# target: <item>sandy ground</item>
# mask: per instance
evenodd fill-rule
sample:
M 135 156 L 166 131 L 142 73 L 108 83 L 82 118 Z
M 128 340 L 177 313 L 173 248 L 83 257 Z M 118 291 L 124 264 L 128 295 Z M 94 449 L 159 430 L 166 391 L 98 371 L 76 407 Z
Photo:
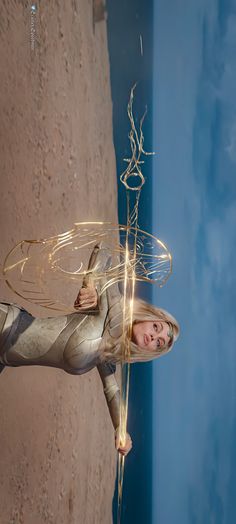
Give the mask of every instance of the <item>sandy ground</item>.
M 36 12 L 32 12 L 29 1 L 1 0 L 0 5 L 0 150 L 1 166 L 0 219 L 1 233 L 0 258 L 1 262 L 10 248 L 21 239 L 46 237 L 67 230 L 75 221 L 92 220 L 117 220 L 116 168 L 112 135 L 112 111 L 107 44 L 106 23 L 103 19 L 93 25 L 93 6 L 91 0 L 53 0 L 49 2 L 35 2 Z M 0 524 L 89 524 L 110 523 L 116 464 L 112 427 L 96 369 L 85 376 L 75 377 L 54 369 L 33 367 L 31 368 L 5 369 L 0 376 L 0 408 L 1 412 L 0 437 Z M 16 302 L 16 297 L 10 293 L 4 283 L 0 282 L 2 299 Z

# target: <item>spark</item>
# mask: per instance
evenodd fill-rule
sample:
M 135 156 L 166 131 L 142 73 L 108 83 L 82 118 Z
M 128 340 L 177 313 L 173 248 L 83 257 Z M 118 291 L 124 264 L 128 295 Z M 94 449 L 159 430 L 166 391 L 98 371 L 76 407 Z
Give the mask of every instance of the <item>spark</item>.
M 140 46 L 141 56 L 143 56 L 143 43 L 142 36 L 141 33 L 139 39 L 140 37 Z

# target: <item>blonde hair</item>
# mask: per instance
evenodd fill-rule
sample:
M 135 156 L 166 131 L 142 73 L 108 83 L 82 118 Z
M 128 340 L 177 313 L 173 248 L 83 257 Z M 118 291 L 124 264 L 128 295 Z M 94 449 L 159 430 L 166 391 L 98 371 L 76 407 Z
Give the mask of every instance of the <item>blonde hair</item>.
M 173 335 L 169 344 L 169 345 L 156 349 L 153 353 L 137 346 L 132 340 L 130 343 L 130 352 L 129 363 L 149 361 L 159 357 L 169 352 L 172 348 L 179 335 L 180 329 L 179 325 L 175 318 L 165 310 L 156 307 L 140 299 L 135 299 L 133 306 L 133 324 L 136 323 L 146 321 L 161 321 L 166 322 L 170 325 Z M 112 362 L 120 362 L 124 361 L 124 344 L 128 343 L 127 336 L 128 338 L 129 315 L 127 312 L 126 319 L 125 337 L 124 338 L 122 328 L 119 332 L 119 336 L 117 336 L 117 327 L 121 326 L 122 322 L 121 313 L 119 312 L 116 316 L 115 327 L 113 317 L 113 328 L 108 321 L 104 331 L 104 340 L 102 346 L 102 359 Z M 129 311 L 129 307 L 127 307 L 127 311 Z

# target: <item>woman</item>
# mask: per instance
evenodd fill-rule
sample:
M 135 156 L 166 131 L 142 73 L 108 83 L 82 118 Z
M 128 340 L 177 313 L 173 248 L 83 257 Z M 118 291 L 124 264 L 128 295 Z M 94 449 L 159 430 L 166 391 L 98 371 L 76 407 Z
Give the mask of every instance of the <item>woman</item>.
M 83 374 L 97 366 L 103 384 L 104 392 L 115 431 L 115 439 L 116 447 L 121 454 L 126 455 L 132 447 L 132 442 L 128 433 L 125 445 L 121 445 L 119 438 L 119 411 L 120 401 L 119 388 L 114 375 L 116 363 L 122 361 L 124 339 L 123 326 L 123 300 L 117 284 L 113 284 L 101 294 L 101 290 L 106 280 L 106 271 L 109 266 L 111 257 L 107 255 L 107 249 L 102 249 L 100 245 L 96 245 L 90 258 L 88 274 L 95 265 L 104 275 L 104 282 L 100 280 L 96 288 L 93 280 L 86 277 L 74 304 L 76 312 L 65 316 L 44 318 L 36 318 L 18 306 L 6 304 L 0 304 L 0 362 L 2 370 L 6 366 L 39 365 L 57 367 L 71 374 Z M 179 326 L 175 319 L 168 313 L 154 307 L 141 300 L 134 300 L 131 342 L 130 362 L 145 361 L 150 360 L 170 351 L 179 333 Z M 129 308 L 125 316 L 127 327 L 129 322 Z

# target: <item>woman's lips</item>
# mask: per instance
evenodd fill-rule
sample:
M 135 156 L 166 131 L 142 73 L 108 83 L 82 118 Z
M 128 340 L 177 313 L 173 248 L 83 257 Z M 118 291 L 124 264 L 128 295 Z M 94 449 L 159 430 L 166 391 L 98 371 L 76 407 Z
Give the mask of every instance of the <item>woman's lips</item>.
M 147 346 L 149 343 L 149 339 L 148 335 L 144 334 L 144 344 Z

